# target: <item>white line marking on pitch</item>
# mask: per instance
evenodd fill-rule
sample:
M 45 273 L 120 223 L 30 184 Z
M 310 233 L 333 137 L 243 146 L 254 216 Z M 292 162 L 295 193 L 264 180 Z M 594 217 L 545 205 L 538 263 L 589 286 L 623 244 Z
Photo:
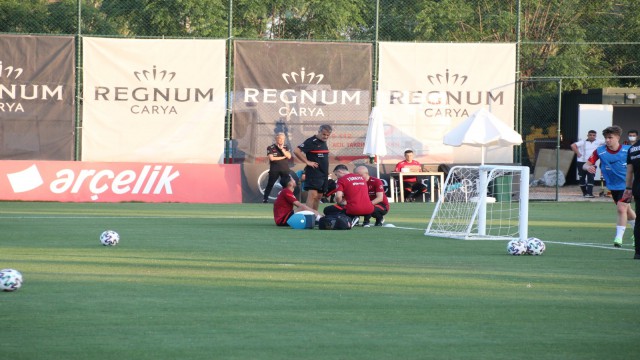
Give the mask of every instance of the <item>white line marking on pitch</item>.
M 562 242 L 550 241 L 546 241 L 542 240 L 546 243 L 557 244 L 575 246 L 598 248 L 610 250 L 629 251 L 636 251 L 633 249 L 621 248 L 617 248 L 612 246 L 600 245 L 596 245 L 588 243 L 576 243 Z
M 554 244 L 585 247 L 597 248 L 609 250 L 626 251 L 635 251 L 635 249 L 623 248 L 618 248 L 611 246 L 606 245 L 602 245 L 595 243 L 577 243 L 563 242 L 543 240 L 545 243 Z M 421 229 L 402 227 L 396 227 L 402 229 L 417 230 Z

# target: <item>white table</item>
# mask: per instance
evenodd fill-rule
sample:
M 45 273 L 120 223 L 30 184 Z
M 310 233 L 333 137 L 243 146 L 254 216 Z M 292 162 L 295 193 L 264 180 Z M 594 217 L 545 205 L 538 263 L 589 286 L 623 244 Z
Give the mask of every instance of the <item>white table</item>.
M 399 191 L 400 197 L 400 202 L 404 202 L 404 190 L 402 186 L 403 182 L 403 177 L 408 176 L 415 177 L 426 176 L 430 177 L 430 196 L 431 202 L 435 202 L 435 183 L 434 178 L 439 178 L 438 193 L 439 197 L 442 196 L 442 189 L 444 182 L 444 172 L 390 172 L 390 189 L 391 197 L 395 203 L 397 200 L 395 194 L 395 183 L 394 178 L 398 178 L 398 182 L 401 191 Z

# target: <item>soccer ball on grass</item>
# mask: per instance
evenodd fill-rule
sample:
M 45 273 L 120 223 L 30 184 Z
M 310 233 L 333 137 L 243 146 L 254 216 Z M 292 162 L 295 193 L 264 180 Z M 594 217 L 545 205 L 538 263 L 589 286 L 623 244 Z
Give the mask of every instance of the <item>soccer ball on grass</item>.
M 22 275 L 20 272 L 14 269 L 4 269 L 0 271 L 0 290 L 8 292 L 18 290 L 22 285 L 23 280 Z
M 100 236 L 100 243 L 105 246 L 114 246 L 118 244 L 120 239 L 119 235 L 116 231 L 110 230 L 105 230 Z
M 527 254 L 534 255 L 540 255 L 545 251 L 546 247 L 546 246 L 543 241 L 539 239 L 534 237 L 530 237 L 527 241 Z
M 527 244 L 523 241 L 518 239 L 514 239 L 510 241 L 509 242 L 507 246 L 507 250 L 510 255 L 514 255 L 516 256 L 523 255 L 527 253 Z

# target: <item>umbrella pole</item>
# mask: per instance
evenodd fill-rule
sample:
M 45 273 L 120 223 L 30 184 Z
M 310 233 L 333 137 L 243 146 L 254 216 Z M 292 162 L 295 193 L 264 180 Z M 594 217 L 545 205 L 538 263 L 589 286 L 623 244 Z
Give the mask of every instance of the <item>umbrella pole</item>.
M 377 174 L 377 178 L 380 179 L 380 156 L 376 156 L 376 166 Z

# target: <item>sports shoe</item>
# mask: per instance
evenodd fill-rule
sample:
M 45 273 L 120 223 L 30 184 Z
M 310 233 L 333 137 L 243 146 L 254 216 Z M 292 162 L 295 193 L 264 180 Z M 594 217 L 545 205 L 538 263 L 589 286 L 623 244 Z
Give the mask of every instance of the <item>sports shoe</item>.
M 364 227 L 368 227 L 372 226 L 370 224 L 370 222 L 366 221 L 364 222 L 363 222 L 362 226 Z
M 380 220 L 376 219 L 375 226 L 383 226 L 383 225 L 385 221 L 384 217 Z
M 618 248 L 622 246 L 622 238 L 615 238 L 613 243 L 614 247 L 618 247 Z
M 587 194 L 583 196 L 586 198 L 595 198 L 595 196 L 591 194 Z
M 263 199 L 262 202 L 263 203 L 268 203 L 268 200 L 267 199 Z
M 359 221 L 359 217 L 353 217 L 352 220 L 351 224 L 351 228 L 355 227 L 355 225 L 356 227 Z

